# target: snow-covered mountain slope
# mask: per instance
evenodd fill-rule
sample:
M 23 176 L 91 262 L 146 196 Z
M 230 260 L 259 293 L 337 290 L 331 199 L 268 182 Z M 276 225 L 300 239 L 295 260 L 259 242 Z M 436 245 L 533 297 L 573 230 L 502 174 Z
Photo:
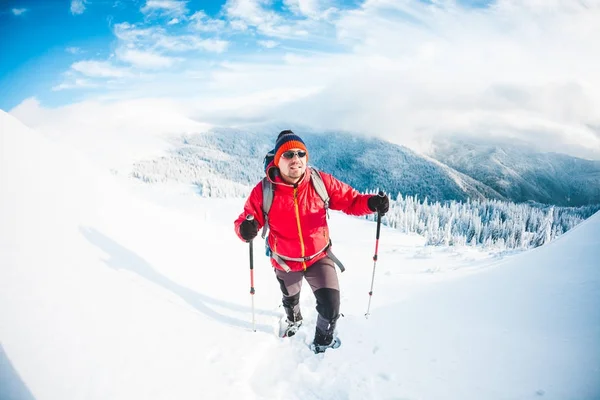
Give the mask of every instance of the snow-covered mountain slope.
M 301 134 L 309 149 L 311 163 L 324 171 L 332 173 L 360 190 L 382 189 L 393 194 L 414 195 L 434 201 L 477 199 L 498 199 L 519 202 L 531 201 L 566 206 L 576 206 L 600 203 L 600 163 L 559 154 L 539 153 L 515 144 L 490 145 L 485 142 L 437 141 L 430 155 L 417 154 L 408 148 L 373 138 L 368 138 L 347 133 L 306 130 Z M 138 161 L 133 168 L 133 175 L 147 182 L 161 182 L 174 181 L 196 184 L 200 193 L 207 196 L 241 195 L 247 192 L 249 187 L 262 178 L 262 160 L 266 152 L 272 148 L 277 132 L 258 129 L 215 129 L 207 132 L 171 140 L 172 149 L 162 157 Z
M 393 304 L 381 309 L 371 321 L 376 329 L 383 333 L 377 339 L 383 342 L 403 343 L 401 358 L 406 361 L 396 375 L 418 379 L 423 374 L 430 376 L 430 382 L 444 382 L 423 398 L 498 398 L 517 399 L 538 398 L 575 399 L 595 399 L 600 397 L 600 266 L 600 212 L 550 244 L 499 263 L 492 269 L 431 290 L 400 304 Z M 418 385 L 414 385 L 414 397 L 418 394 Z M 380 346 L 383 353 L 388 352 L 384 346 Z
M 240 199 L 208 199 L 173 196 L 156 187 L 125 187 L 75 154 L 44 139 L 4 114 L 0 114 L 0 399 L 282 399 L 538 399 L 594 399 L 600 397 L 600 317 L 597 306 L 600 302 L 600 215 L 596 215 L 549 245 L 506 259 L 494 259 L 472 249 L 424 248 L 422 238 L 382 228 L 371 319 L 365 319 L 374 244 L 374 223 L 333 212 L 330 222 L 337 255 L 344 260 L 348 271 L 340 275 L 343 314 L 338 327 L 343 347 L 317 356 L 307 349 L 315 327 L 314 300 L 305 284 L 301 302 L 306 322 L 294 339 L 275 338 L 281 293 L 259 243 L 255 243 L 256 332 L 252 332 L 248 268 L 248 246 L 232 234 L 232 222 L 243 205 Z
M 418 155 L 406 147 L 395 145 L 381 140 L 340 133 L 317 133 L 309 131 L 301 134 L 309 149 L 311 163 L 322 170 L 331 173 L 361 191 L 383 189 L 392 194 L 427 196 L 431 201 L 478 199 L 488 198 L 505 199 L 501 195 L 485 185 L 432 159 Z M 263 176 L 262 161 L 266 152 L 272 148 L 276 136 L 273 132 L 224 129 L 214 129 L 207 133 L 185 137 L 175 144 L 169 155 L 160 158 L 137 162 L 134 167 L 134 176 L 148 182 L 176 181 L 197 184 L 203 194 L 212 193 L 211 187 L 226 187 L 223 182 L 229 181 L 229 193 L 235 195 L 255 184 Z
M 431 156 L 453 168 L 478 180 L 502 195 L 516 202 L 533 201 L 564 206 L 576 206 L 600 203 L 600 161 L 585 160 L 557 153 L 540 153 L 526 146 L 515 143 L 498 142 L 470 139 L 453 139 L 435 141 Z
M 437 162 L 417 154 L 408 148 L 373 138 L 366 138 L 339 133 L 313 134 L 307 135 L 306 141 L 316 144 L 310 148 L 317 148 L 311 154 L 313 162 L 320 167 L 361 190 L 380 188 L 392 194 L 417 195 L 423 198 L 427 196 L 431 201 L 478 199 L 488 198 L 501 199 L 500 195 L 484 185 Z

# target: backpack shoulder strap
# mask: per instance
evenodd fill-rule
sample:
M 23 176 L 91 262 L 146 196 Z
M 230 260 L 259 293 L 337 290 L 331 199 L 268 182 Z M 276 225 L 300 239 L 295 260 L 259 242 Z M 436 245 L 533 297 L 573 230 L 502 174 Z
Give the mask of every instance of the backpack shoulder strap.
M 316 191 L 323 201 L 324 202 L 326 211 L 328 216 L 329 202 L 330 198 L 320 172 L 316 168 L 310 167 L 311 173 L 311 180 Z
M 262 192 L 263 196 L 262 205 L 263 213 L 265 222 L 262 229 L 261 236 L 264 239 L 269 228 L 268 215 L 273 202 L 274 192 L 273 183 L 266 177 L 262 179 Z

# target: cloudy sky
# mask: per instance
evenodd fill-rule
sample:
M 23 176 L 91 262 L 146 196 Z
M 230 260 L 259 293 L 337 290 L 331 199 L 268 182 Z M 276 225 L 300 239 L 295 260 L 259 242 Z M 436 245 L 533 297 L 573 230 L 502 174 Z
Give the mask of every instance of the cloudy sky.
M 327 129 L 344 129 L 378 136 L 417 147 L 434 137 L 458 134 L 526 140 L 543 148 L 600 160 L 600 0 L 223 0 L 72 0 L 6 0 L 0 3 L 0 109 L 11 112 L 30 125 L 43 127 L 56 120 L 68 121 L 83 114 L 96 121 L 107 121 L 127 109 L 130 119 L 171 117 L 218 125 L 236 125 L 275 120 Z

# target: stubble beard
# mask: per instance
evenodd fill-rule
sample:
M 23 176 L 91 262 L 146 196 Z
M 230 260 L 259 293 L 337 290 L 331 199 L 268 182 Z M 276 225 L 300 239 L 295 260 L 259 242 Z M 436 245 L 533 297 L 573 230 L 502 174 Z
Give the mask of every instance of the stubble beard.
M 289 178 L 290 181 L 296 181 L 301 178 L 304 173 L 306 168 L 299 167 L 294 169 L 289 168 L 287 172 L 287 174 L 281 174 L 285 177 Z

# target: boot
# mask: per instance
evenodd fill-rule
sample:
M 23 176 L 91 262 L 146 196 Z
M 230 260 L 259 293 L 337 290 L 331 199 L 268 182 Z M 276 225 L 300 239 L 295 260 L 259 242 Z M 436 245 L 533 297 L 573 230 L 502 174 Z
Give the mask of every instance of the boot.
M 339 338 L 335 337 L 333 332 L 324 333 L 316 329 L 315 333 L 315 337 L 310 347 L 312 351 L 316 354 L 325 352 L 328 349 L 335 349 L 341 346 L 341 342 Z
M 315 336 L 313 342 L 314 346 L 323 346 L 327 347 L 330 346 L 333 340 L 333 331 L 331 332 L 322 332 L 317 328 L 315 331 Z
M 299 306 L 291 307 L 286 307 L 284 304 L 284 308 L 286 312 L 286 318 L 285 322 L 286 326 L 282 327 L 280 333 L 280 337 L 290 337 L 294 336 L 302 324 L 303 319 L 300 310 Z
M 280 328 L 280 336 L 285 338 L 286 337 L 291 337 L 295 335 L 301 326 L 302 324 L 302 320 L 294 322 L 290 321 L 287 318 L 284 323 L 285 325 L 281 327 Z
M 334 333 L 337 319 L 332 321 L 328 321 L 324 318 L 319 315 L 317 319 L 317 324 L 315 332 L 315 336 L 311 348 L 316 353 L 320 353 L 324 352 L 327 348 L 338 348 L 341 342 L 334 336 Z

